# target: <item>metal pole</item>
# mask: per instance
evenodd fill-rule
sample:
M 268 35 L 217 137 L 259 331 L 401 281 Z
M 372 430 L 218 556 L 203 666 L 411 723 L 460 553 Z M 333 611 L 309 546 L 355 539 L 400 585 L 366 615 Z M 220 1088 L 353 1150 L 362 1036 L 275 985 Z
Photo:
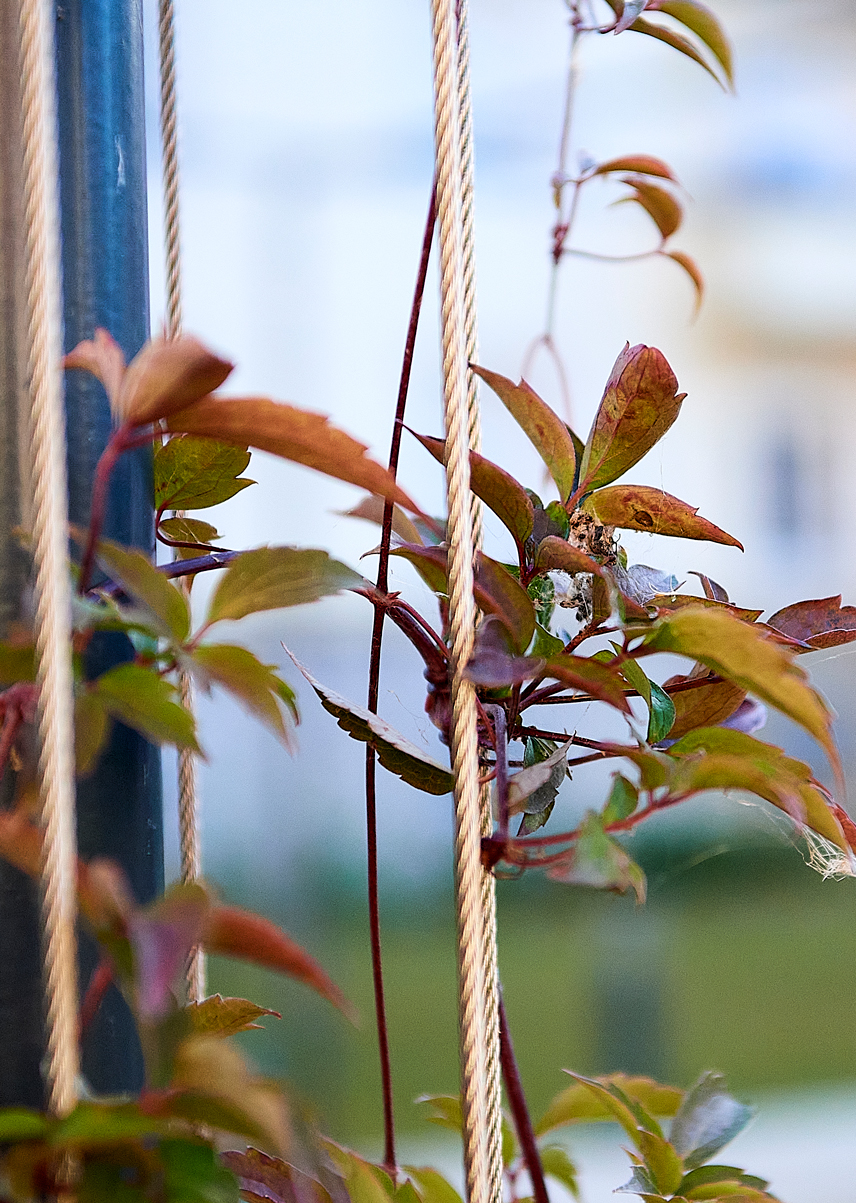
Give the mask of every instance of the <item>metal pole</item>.
M 0 639 L 8 637 L 12 624 L 26 618 L 29 563 L 13 530 L 28 523 L 25 434 L 26 428 L 27 378 L 21 118 L 18 4 L 0 4 L 0 109 L 3 125 L 0 141 Z M 40 910 L 36 882 L 0 859 L 0 1106 L 44 1104 L 40 1067 L 44 1041 Z M 0 791 L 0 806 L 8 806 L 12 799 L 13 773 L 6 773 Z
M 65 348 L 70 349 L 101 325 L 111 333 L 130 360 L 149 336 L 147 224 L 141 0 L 60 0 L 56 28 L 64 293 Z M 162 794 L 159 750 L 119 724 L 94 776 L 80 784 L 78 795 L 79 847 L 84 860 L 104 855 L 122 864 L 139 902 L 149 901 L 163 885 Z M 92 475 L 112 427 L 103 387 L 85 373 L 74 372 L 66 380 L 70 517 L 73 523 L 87 525 Z M 129 1013 L 117 992 L 110 992 L 83 1050 L 83 1073 L 96 1091 L 113 1093 L 139 1088 L 142 1080 L 141 1056 Z M 151 552 L 153 545 L 151 458 L 147 451 L 124 457 L 114 476 L 104 535 Z M 116 662 L 130 658 L 131 648 L 124 636 L 105 635 L 92 642 L 86 672 L 95 676 Z M 83 953 L 83 986 L 94 964 L 94 951 Z

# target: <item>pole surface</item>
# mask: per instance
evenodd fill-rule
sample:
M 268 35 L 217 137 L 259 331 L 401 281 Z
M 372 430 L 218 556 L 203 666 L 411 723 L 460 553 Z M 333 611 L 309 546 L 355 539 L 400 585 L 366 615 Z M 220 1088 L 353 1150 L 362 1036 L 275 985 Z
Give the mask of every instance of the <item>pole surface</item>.
M 104 326 L 131 360 L 149 336 L 147 223 L 143 72 L 142 7 L 140 0 L 64 0 L 58 9 L 56 27 L 65 344 L 67 351 Z M 118 723 L 95 773 L 78 787 L 78 838 L 82 858 L 107 857 L 121 864 L 140 903 L 151 900 L 163 886 L 162 790 L 159 751 L 134 732 Z M 111 431 L 111 416 L 103 387 L 85 372 L 70 372 L 66 379 L 70 520 L 87 526 L 94 468 Z M 96 1091 L 112 1093 L 137 1089 L 142 1083 L 142 1060 L 131 1018 L 117 991 L 109 992 L 83 1050 L 83 1073 Z M 151 453 L 140 451 L 123 457 L 114 474 L 104 534 L 113 540 L 153 551 Z M 102 634 L 92 642 L 86 670 L 92 677 L 132 655 L 124 635 Z M 82 987 L 96 964 L 92 947 L 83 951 Z

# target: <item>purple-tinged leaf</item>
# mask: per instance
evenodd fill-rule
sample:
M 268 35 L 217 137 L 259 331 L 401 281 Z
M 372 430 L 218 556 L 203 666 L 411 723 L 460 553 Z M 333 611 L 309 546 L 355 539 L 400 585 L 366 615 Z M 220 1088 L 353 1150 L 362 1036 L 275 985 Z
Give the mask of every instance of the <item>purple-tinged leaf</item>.
M 609 571 L 622 595 L 644 607 L 665 593 L 670 594 L 678 587 L 679 583 L 676 577 L 659 569 L 645 565 L 637 564 L 625 569 L 618 564 Z
M 706 599 L 727 603 L 729 602 L 729 597 L 724 587 L 719 584 L 711 578 L 698 572 L 691 570 L 690 575 L 696 575 L 701 582 Z
M 571 688 L 587 694 L 614 707 L 622 713 L 631 714 L 632 712 L 624 693 L 625 683 L 617 671 L 609 666 L 601 664 L 593 659 L 575 655 L 559 655 L 548 658 L 544 671 L 544 676 L 554 678 Z
M 583 509 L 606 525 L 663 535 L 715 542 L 743 550 L 742 543 L 698 514 L 698 509 L 656 488 L 637 485 L 614 485 L 604 489 L 599 489 L 583 501 Z
M 250 1192 L 256 1197 L 276 1203 L 332 1203 L 330 1194 L 318 1180 L 282 1159 L 269 1156 L 253 1148 L 248 1148 L 245 1153 L 233 1152 L 222 1153 L 219 1158 L 238 1179 L 242 1192 Z
M 518 544 L 522 545 L 532 532 L 534 520 L 534 507 L 524 488 L 505 470 L 475 452 L 470 451 L 470 483 L 472 492 L 484 502 L 503 523 L 513 536 Z M 438 462 L 445 463 L 445 441 L 411 432 Z
M 685 394 L 677 392 L 677 379 L 660 351 L 641 344 L 631 347 L 627 344 L 615 362 L 588 438 L 580 473 L 584 489 L 596 489 L 610 483 L 639 461 L 664 435 L 678 416 Z
M 476 633 L 472 655 L 464 673 L 474 684 L 491 689 L 520 683 L 537 675 L 544 667 L 545 659 L 535 656 L 521 656 L 515 653 L 507 628 L 495 615 L 488 615 L 482 621 Z
M 767 625 L 814 648 L 823 648 L 836 646 L 856 640 L 856 606 L 841 606 L 841 595 L 827 598 L 803 601 L 781 609 L 767 620 Z
M 762 704 L 751 698 L 746 698 L 729 717 L 721 723 L 723 727 L 750 735 L 761 729 L 766 725 L 768 714 L 767 708 Z
M 523 380 L 517 386 L 509 379 L 483 368 L 471 365 L 474 372 L 484 380 L 502 401 L 536 448 L 557 486 L 562 501 L 566 501 L 573 491 L 576 473 L 576 454 L 571 433 L 555 412 Z
M 145 910 L 135 912 L 128 921 L 128 931 L 134 956 L 134 981 L 137 1011 L 145 1019 L 161 1019 L 167 1014 L 174 1002 L 172 989 L 183 970 L 192 948 L 200 942 L 210 910 L 210 899 L 202 887 L 192 884 L 182 884 L 171 888 L 164 896 Z
M 646 155 L 633 155 L 616 158 L 597 165 L 591 176 L 605 175 L 617 172 L 627 172 L 667 179 L 675 183 L 679 182 L 671 169 L 665 162 L 655 157 Z
M 616 23 L 613 31 L 616 35 L 628 29 L 646 8 L 649 0 L 623 0 L 621 15 Z

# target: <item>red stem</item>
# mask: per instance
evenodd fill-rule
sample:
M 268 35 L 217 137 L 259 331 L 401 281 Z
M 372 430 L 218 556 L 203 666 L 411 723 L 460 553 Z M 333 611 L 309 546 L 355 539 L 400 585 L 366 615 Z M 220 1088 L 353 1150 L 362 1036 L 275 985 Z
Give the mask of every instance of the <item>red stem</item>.
M 379 906 L 376 784 L 376 753 L 369 744 L 366 750 L 365 788 L 368 874 L 368 898 L 372 967 L 381 1077 L 384 1124 L 384 1166 L 394 1176 L 397 1168 L 391 1067 L 383 975 Z M 436 187 L 432 187 L 431 199 L 424 233 L 419 267 L 405 345 L 389 458 L 389 470 L 394 479 L 397 472 L 405 411 L 418 326 L 436 220 Z M 378 708 L 381 654 L 385 608 L 375 605 L 371 642 L 368 694 L 368 709 L 374 714 Z M 388 589 L 388 571 L 394 504 L 388 500 L 384 507 L 377 579 L 377 589 L 385 594 Z
M 535 1203 L 549 1203 L 543 1169 L 515 1055 L 503 1000 L 500 992 L 499 1006 L 501 1067 L 507 1096 L 526 1167 L 530 1177 Z
M 79 1035 L 77 1039 L 82 1040 L 93 1022 L 108 989 L 114 978 L 113 968 L 107 960 L 102 958 L 91 977 L 83 1000 L 80 1008 L 78 1024 Z

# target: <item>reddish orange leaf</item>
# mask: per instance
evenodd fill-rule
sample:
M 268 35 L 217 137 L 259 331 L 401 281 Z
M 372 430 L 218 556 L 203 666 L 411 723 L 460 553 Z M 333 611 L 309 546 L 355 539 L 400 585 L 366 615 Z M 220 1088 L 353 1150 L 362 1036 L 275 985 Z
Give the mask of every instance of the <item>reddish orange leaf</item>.
M 691 689 L 675 691 L 670 687 L 683 684 L 697 678 L 678 675 L 667 680 L 663 687 L 670 696 L 676 711 L 675 721 L 669 733 L 669 738 L 677 740 L 689 732 L 701 727 L 713 727 L 723 722 L 737 710 L 746 696 L 746 691 L 731 681 L 723 680 L 698 685 Z
M 828 598 L 803 601 L 784 608 L 767 620 L 767 625 L 814 648 L 822 648 L 836 646 L 856 640 L 856 606 L 841 606 L 841 594 Z
M 710 541 L 743 549 L 741 542 L 697 514 L 697 509 L 678 499 L 653 487 L 632 485 L 620 485 L 598 490 L 583 502 L 584 509 L 606 525 L 670 536 Z
M 106 390 L 111 407 L 114 412 L 126 368 L 125 354 L 106 329 L 100 327 L 95 330 L 94 339 L 81 341 L 73 350 L 66 355 L 63 362 L 66 369 L 79 369 L 88 371 L 100 381 Z
M 624 177 L 621 182 L 631 187 L 632 195 L 626 199 L 639 204 L 653 220 L 664 241 L 674 234 L 681 224 L 683 213 L 682 207 L 671 193 L 658 186 L 636 178 Z
M 663 251 L 664 255 L 679 264 L 692 281 L 695 289 L 695 310 L 697 313 L 703 300 L 704 286 L 704 280 L 699 268 L 693 259 L 682 251 Z
M 618 478 L 641 459 L 665 434 L 677 418 L 686 394 L 677 392 L 678 382 L 667 361 L 659 350 L 640 344 L 632 347 L 627 343 L 613 366 L 586 445 L 580 472 L 581 491 L 603 486 Z
M 203 941 L 209 952 L 249 961 L 294 977 L 315 990 L 352 1019 L 355 1013 L 353 1007 L 316 961 L 301 947 L 269 920 L 259 915 L 238 908 L 214 903 L 211 907 Z
M 613 159 L 600 164 L 596 168 L 592 173 L 593 176 L 609 174 L 615 172 L 627 172 L 667 179 L 677 184 L 677 178 L 667 164 L 656 157 L 645 155 L 633 155 Z
M 601 567 L 584 552 L 557 536 L 547 536 L 539 545 L 536 553 L 535 562 L 536 571 L 558 570 L 573 575 L 581 573 L 601 574 Z
M 575 655 L 560 655 L 549 658 L 542 674 L 560 681 L 572 688 L 605 702 L 623 713 L 632 713 L 624 692 L 626 683 L 615 670 L 594 660 Z
M 394 501 L 413 512 L 420 513 L 419 509 L 397 484 L 388 471 L 366 455 L 367 447 L 330 423 L 326 416 L 262 397 L 226 398 L 208 396 L 195 404 L 170 415 L 167 423 L 171 432 L 185 433 L 235 444 L 244 448 L 250 446 L 306 466 Z
M 657 0 L 656 9 L 676 19 L 699 38 L 710 50 L 722 68 L 729 84 L 733 86 L 733 72 L 732 51 L 722 26 L 711 11 L 697 0 Z

